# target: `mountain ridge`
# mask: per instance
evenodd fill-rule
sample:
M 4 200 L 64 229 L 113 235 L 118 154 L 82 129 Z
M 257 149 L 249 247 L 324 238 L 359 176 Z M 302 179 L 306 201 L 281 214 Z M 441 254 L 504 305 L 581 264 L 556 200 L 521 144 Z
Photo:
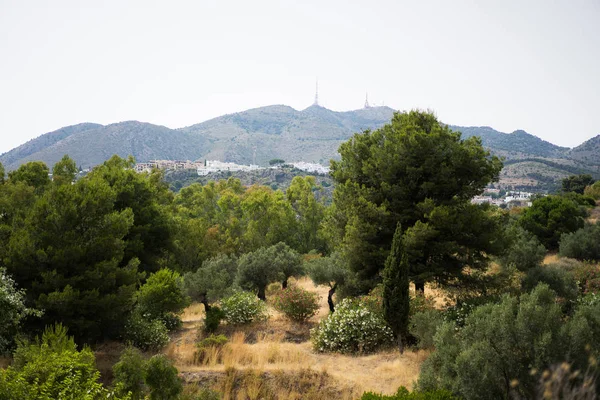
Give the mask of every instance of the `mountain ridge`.
M 247 164 L 254 163 L 264 165 L 271 159 L 280 158 L 289 161 L 309 161 L 327 164 L 330 158 L 337 158 L 339 145 L 355 133 L 379 128 L 390 121 L 395 111 L 389 107 L 372 107 L 347 111 L 334 111 L 314 104 L 302 110 L 279 104 L 224 115 L 195 124 L 175 129 L 139 121 L 123 121 L 106 125 L 85 123 L 69 126 L 44 134 L 0 155 L 0 161 L 9 171 L 28 161 L 40 160 L 52 167 L 66 153 L 80 166 L 90 167 L 101 163 L 114 154 L 125 157 L 131 154 L 140 162 L 156 159 L 212 159 Z M 600 134 L 572 149 L 555 145 L 523 130 L 504 133 L 487 126 L 467 127 L 448 125 L 453 130 L 461 131 L 463 137 L 480 136 L 483 145 L 493 153 L 508 160 L 527 160 L 521 169 L 518 162 L 510 162 L 511 170 L 518 183 L 547 182 L 576 169 L 596 174 L 600 172 Z M 554 166 L 552 177 L 543 176 L 549 163 Z

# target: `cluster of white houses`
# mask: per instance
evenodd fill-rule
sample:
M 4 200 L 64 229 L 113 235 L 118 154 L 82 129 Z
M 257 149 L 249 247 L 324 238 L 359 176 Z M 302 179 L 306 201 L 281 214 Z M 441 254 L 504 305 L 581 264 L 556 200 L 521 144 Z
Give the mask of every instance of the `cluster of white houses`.
M 531 198 L 533 194 L 528 192 L 514 191 L 509 191 L 502 197 L 500 197 L 500 189 L 493 189 L 487 188 L 483 195 L 474 197 L 471 201 L 474 204 L 483 204 L 487 203 L 499 206 L 508 206 L 512 205 L 527 206 L 531 206 Z
M 172 170 L 196 170 L 199 176 L 203 176 L 222 171 L 249 171 L 266 169 L 257 165 L 244 165 L 228 162 L 223 162 L 215 160 L 196 161 L 166 160 L 151 160 L 150 162 L 138 163 L 134 167 L 137 172 L 149 172 L 153 169 Z M 329 174 L 329 168 L 319 164 L 303 162 L 288 163 L 298 169 L 312 173 L 325 174 Z M 277 169 L 282 166 L 273 166 L 269 168 Z

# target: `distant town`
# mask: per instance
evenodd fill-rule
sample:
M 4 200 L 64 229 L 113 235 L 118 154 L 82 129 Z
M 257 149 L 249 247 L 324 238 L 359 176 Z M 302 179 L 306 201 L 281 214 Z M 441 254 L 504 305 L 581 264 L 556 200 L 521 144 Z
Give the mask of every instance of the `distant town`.
M 282 160 L 280 160 L 269 167 L 261 167 L 257 165 L 244 165 L 228 162 L 223 162 L 215 160 L 196 161 L 166 160 L 153 160 L 143 163 L 137 163 L 134 168 L 138 172 L 149 172 L 153 169 L 170 170 L 196 170 L 199 176 L 206 176 L 216 172 L 227 171 L 235 172 L 236 171 L 252 171 L 264 169 L 276 169 L 287 165 L 302 171 L 325 175 L 329 173 L 329 168 L 320 164 L 303 162 L 303 161 L 287 163 Z

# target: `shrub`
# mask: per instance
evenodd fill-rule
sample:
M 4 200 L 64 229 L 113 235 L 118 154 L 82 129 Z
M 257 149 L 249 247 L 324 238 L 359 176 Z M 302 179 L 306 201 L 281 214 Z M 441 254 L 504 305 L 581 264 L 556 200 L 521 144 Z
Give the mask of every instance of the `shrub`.
M 141 314 L 150 319 L 160 319 L 164 322 L 166 327 L 170 330 L 180 326 L 180 321 L 178 316 L 189 303 L 189 297 L 182 291 L 183 281 L 178 273 L 167 269 L 161 269 L 155 273 L 151 274 L 145 284 L 141 286 L 136 294 L 137 304 L 137 308 Z
M 146 368 L 146 382 L 150 390 L 150 400 L 176 400 L 183 389 L 182 381 L 179 379 L 177 369 L 173 366 L 171 361 L 163 354 L 153 356 L 147 363 Z
M 263 320 L 267 318 L 267 312 L 266 305 L 252 293 L 240 291 L 221 301 L 222 310 L 224 315 L 224 319 L 230 324 L 236 325 L 241 324 L 247 324 L 259 320 Z
M 204 328 L 205 332 L 211 333 L 215 332 L 218 328 L 220 324 L 221 320 L 225 318 L 225 314 L 220 308 L 216 306 L 212 306 L 207 312 L 206 310 Z
M 600 292 L 600 266 L 596 264 L 586 263 L 579 263 L 571 269 L 582 293 L 586 294 L 591 293 L 596 293 Z
M 228 338 L 223 335 L 212 335 L 213 334 L 201 340 L 196 344 L 197 351 L 194 358 L 198 361 L 202 361 L 205 357 L 207 351 L 212 348 L 220 349 L 228 342 Z
M 596 261 L 600 260 L 600 225 L 587 224 L 584 228 L 578 230 L 572 233 L 566 233 L 561 236 L 559 250 L 559 254 L 563 257 L 567 257 L 582 260 Z
M 156 319 L 153 320 L 145 318 L 137 312 L 134 312 L 131 316 L 125 327 L 125 340 L 129 341 L 135 346 L 143 350 L 157 350 L 165 346 L 169 341 L 168 331 L 163 321 Z
M 437 310 L 426 310 L 428 311 L 419 312 L 412 316 L 409 323 L 409 333 L 417 339 L 419 348 L 424 349 L 434 348 L 434 337 L 438 327 L 444 322 L 444 318 L 441 312 Z
M 275 309 L 283 313 L 289 319 L 299 322 L 304 322 L 316 314 L 319 308 L 319 297 L 316 293 L 308 291 L 296 286 L 289 286 L 289 287 L 276 293 L 273 299 L 273 304 Z
M 569 308 L 576 300 L 579 294 L 579 291 L 575 277 L 572 272 L 551 264 L 551 265 L 537 267 L 529 270 L 523 280 L 522 285 L 523 290 L 527 292 L 531 291 L 540 283 L 546 283 L 557 295 L 561 299 L 561 303 Z
M 320 322 L 318 326 L 311 330 L 311 340 L 316 351 L 323 352 L 327 351 L 345 353 L 367 353 L 375 351 L 382 346 L 391 344 L 394 339 L 392 332 L 381 315 L 371 311 L 359 300 L 346 298 L 337 306 L 336 311 Z
M 505 252 L 500 256 L 499 261 L 504 268 L 515 268 L 521 271 L 526 271 L 541 264 L 547 252 L 546 249 L 534 235 L 517 225 L 512 225 L 507 231 L 506 237 L 510 240 Z
M 129 347 L 122 352 L 118 362 L 113 367 L 113 384 L 117 393 L 123 396 L 130 392 L 132 400 L 137 400 L 142 399 L 145 391 L 145 361 L 140 351 L 133 347 Z
M 459 400 L 450 392 L 445 390 L 417 391 L 410 392 L 405 387 L 401 386 L 398 390 L 396 394 L 390 396 L 368 392 L 363 394 L 360 400 Z

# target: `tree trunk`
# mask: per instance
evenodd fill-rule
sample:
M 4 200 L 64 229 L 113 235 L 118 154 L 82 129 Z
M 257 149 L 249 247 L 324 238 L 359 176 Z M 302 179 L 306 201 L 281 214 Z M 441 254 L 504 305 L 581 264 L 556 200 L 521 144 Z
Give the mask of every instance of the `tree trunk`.
M 399 334 L 397 336 L 397 343 L 399 350 L 400 354 L 403 354 L 404 350 L 404 344 L 402 338 L 402 336 L 403 335 Z
M 282 282 L 282 289 L 285 290 L 288 286 L 288 278 L 285 278 Z
M 265 287 L 260 287 L 258 291 L 258 298 L 261 300 L 266 301 Z
M 415 290 L 417 295 L 423 295 L 424 297 L 425 282 L 419 282 L 415 281 Z
M 334 303 L 332 298 L 335 293 L 337 286 L 337 284 L 334 284 L 331 288 L 328 293 L 328 297 L 327 301 L 329 306 L 330 311 L 332 314 L 335 310 L 335 308 Z
M 207 299 L 206 295 L 203 295 L 201 302 L 204 306 L 205 310 L 205 313 L 209 312 L 211 309 L 211 307 Z

